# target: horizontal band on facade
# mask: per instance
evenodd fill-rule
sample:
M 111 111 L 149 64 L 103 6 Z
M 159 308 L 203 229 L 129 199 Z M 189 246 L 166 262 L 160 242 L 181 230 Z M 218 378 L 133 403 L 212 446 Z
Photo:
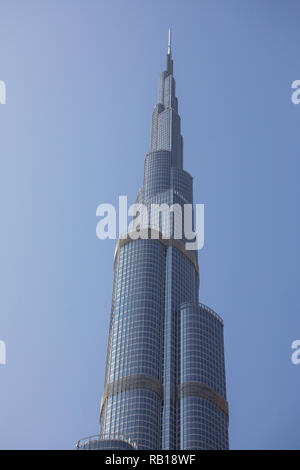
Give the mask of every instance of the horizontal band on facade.
M 189 397 L 198 397 L 207 400 L 216 406 L 224 412 L 229 417 L 228 403 L 225 398 L 218 393 L 210 387 L 200 382 L 188 382 L 178 386 L 178 399 L 181 399 Z
M 120 248 L 127 244 L 135 241 L 138 239 L 148 239 L 159 242 L 167 248 L 169 246 L 173 246 L 181 252 L 194 266 L 196 270 L 197 274 L 199 274 L 199 268 L 198 264 L 197 259 L 193 251 L 186 250 L 184 243 L 179 240 L 172 238 L 168 239 L 164 239 L 161 232 L 157 231 L 153 229 L 143 229 L 138 232 L 133 232 L 126 234 L 126 238 L 120 238 L 117 243 L 115 251 L 115 261 L 117 257 L 120 249 Z
M 146 374 L 136 374 L 138 375 L 133 375 L 122 378 L 110 383 L 106 384 L 104 390 L 101 407 L 102 408 L 107 398 L 115 394 L 130 390 L 139 389 L 145 389 L 150 391 L 156 393 L 161 400 L 163 399 L 163 388 L 162 384 L 158 380 L 151 376 Z

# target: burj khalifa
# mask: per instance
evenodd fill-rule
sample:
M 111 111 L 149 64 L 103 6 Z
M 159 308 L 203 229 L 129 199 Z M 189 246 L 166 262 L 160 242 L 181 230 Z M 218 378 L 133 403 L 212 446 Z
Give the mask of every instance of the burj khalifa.
M 104 392 L 102 397 L 100 413 L 100 434 L 79 441 L 77 447 L 83 449 L 189 450 L 205 449 L 228 449 L 228 404 L 226 398 L 223 322 L 219 315 L 210 308 L 199 302 L 199 270 L 197 250 L 187 250 L 184 238 L 180 239 L 174 237 L 174 225 L 171 221 L 170 237 L 162 237 L 160 231 L 160 217 L 158 212 L 157 219 L 159 237 L 153 238 L 141 236 L 145 229 L 140 228 L 140 237 L 123 237 L 118 240 L 114 260 L 114 277 Z M 147 207 L 164 204 L 168 206 L 193 204 L 193 178 L 183 167 L 183 139 L 181 133 L 181 122 L 175 88 L 170 29 L 165 70 L 160 73 L 158 100 L 152 115 L 150 152 L 145 156 L 143 185 L 138 193 L 137 202 Z

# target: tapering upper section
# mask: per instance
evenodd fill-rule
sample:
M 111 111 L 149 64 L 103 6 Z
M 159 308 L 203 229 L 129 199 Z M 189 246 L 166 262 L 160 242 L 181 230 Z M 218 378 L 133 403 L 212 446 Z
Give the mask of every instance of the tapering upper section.
M 180 117 L 178 113 L 178 101 L 175 92 L 175 80 L 173 76 L 173 65 L 171 45 L 171 29 L 169 29 L 168 48 L 167 54 L 166 69 L 160 74 L 158 103 L 155 107 L 152 117 L 151 142 L 150 152 L 163 150 L 167 150 L 171 152 L 172 158 L 172 166 L 182 168 L 183 152 L 183 142 L 181 134 L 181 124 Z

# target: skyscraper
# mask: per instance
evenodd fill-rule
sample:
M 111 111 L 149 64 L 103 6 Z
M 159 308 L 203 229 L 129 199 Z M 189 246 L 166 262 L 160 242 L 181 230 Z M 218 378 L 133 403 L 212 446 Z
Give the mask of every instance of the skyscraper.
M 161 214 L 158 209 L 153 218 L 157 231 L 157 239 L 141 236 L 149 231 L 139 226 L 139 238 L 133 237 L 120 238 L 116 247 L 114 263 L 114 279 L 104 392 L 101 405 L 100 418 L 101 429 L 100 436 L 79 441 L 78 447 L 82 449 L 118 449 L 131 448 L 155 450 L 162 449 L 171 450 L 228 449 L 228 405 L 226 399 L 223 329 L 223 321 L 213 310 L 198 302 L 199 272 L 197 252 L 186 249 L 184 236 L 180 240 L 174 237 L 175 217 L 170 218 L 170 237 L 163 237 L 161 233 Z M 149 208 L 152 204 L 182 207 L 193 202 L 193 177 L 183 169 L 183 139 L 181 135 L 181 121 L 178 111 L 178 102 L 175 92 L 171 46 L 171 30 L 169 33 L 166 69 L 160 74 L 158 102 L 152 114 L 151 143 L 150 151 L 145 158 L 143 185 L 138 194 L 137 201 Z

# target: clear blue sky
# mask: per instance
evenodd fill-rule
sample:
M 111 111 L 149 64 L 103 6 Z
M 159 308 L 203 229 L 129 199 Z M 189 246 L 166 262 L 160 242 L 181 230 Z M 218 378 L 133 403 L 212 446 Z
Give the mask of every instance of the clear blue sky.
M 113 273 L 114 241 L 99 241 L 95 234 L 97 205 L 104 202 L 116 203 L 119 195 L 127 195 L 132 203 L 142 182 L 144 157 L 149 148 L 151 113 L 157 99 L 158 76 L 165 64 L 168 26 L 172 24 L 174 66 L 184 138 L 184 166 L 194 177 L 195 202 L 204 203 L 206 208 L 205 245 L 199 256 L 201 275 L 200 300 L 216 310 L 224 318 L 231 448 L 299 448 L 300 404 L 299 400 L 300 366 L 293 366 L 290 359 L 292 341 L 300 338 L 299 301 L 299 136 L 300 106 L 291 104 L 291 82 L 300 78 L 299 55 L 300 33 L 299 25 L 300 3 L 292 0 L 191 0 L 185 1 L 107 0 L 0 0 L 0 78 L 7 84 L 7 104 L 0 106 L 1 165 L 0 178 L 1 229 L 0 236 L 0 338 L 7 344 L 7 366 L 0 366 L 0 448 L 73 448 L 79 438 L 98 432 L 99 407 L 103 386 Z

